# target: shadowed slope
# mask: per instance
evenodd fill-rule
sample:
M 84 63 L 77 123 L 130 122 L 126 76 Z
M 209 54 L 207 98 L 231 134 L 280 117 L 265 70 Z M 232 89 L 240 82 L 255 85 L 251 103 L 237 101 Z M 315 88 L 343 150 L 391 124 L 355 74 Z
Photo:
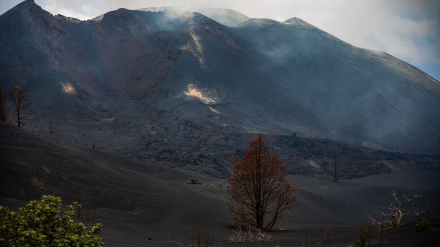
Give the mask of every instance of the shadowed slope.
M 85 150 L 76 149 L 74 153 L 70 148 L 58 146 L 44 141 L 20 130 L 15 127 L 0 123 L 2 136 L 9 136 L 13 132 L 16 140 L 11 140 L 15 145 L 11 146 L 2 141 L 0 155 L 1 164 L 0 169 L 0 184 L 1 188 L 0 203 L 7 206 L 23 206 L 27 201 L 40 199 L 42 194 L 61 196 L 65 204 L 80 200 L 84 207 L 81 215 L 86 215 L 88 209 L 91 208 L 91 219 L 93 223 L 100 222 L 105 224 L 101 235 L 108 246 L 115 246 L 121 243 L 127 244 L 155 246 L 168 239 L 178 239 L 186 235 L 186 231 L 197 224 L 224 225 L 229 223 L 226 208 L 226 202 L 192 191 L 182 181 L 178 183 L 158 179 L 145 175 L 145 171 L 150 174 L 154 174 L 155 168 L 145 164 L 144 174 L 135 172 L 110 165 L 106 162 L 95 161 L 84 157 L 94 157 Z M 107 154 L 94 151 L 95 156 L 104 156 Z M 131 169 L 136 168 L 132 166 L 126 166 Z M 148 238 L 152 238 L 152 242 L 148 242 Z
M 27 132 L 10 125 L 0 122 L 0 200 L 0 204 L 15 210 L 31 200 L 40 200 L 43 193 L 62 197 L 64 205 L 80 200 L 83 207 L 81 215 L 86 217 L 83 221 L 87 224 L 103 223 L 103 230 L 100 235 L 107 246 L 161 246 L 165 240 L 183 241 L 188 231 L 198 225 L 204 225 L 215 235 L 215 246 L 225 246 L 233 233 L 230 224 L 232 219 L 228 213 L 224 197 L 227 189 L 205 187 L 158 179 L 148 176 L 152 174 L 162 175 L 166 173 L 153 165 L 82 148 L 65 147 L 49 143 Z M 259 242 L 257 246 L 291 245 L 294 240 L 302 239 L 301 230 L 312 225 L 319 233 L 331 225 L 338 232 L 336 243 L 346 246 L 353 243 L 353 235 L 357 229 L 351 223 L 364 216 L 364 209 L 373 215 L 378 207 L 390 203 L 391 199 L 387 193 L 392 189 L 410 189 L 414 192 L 423 194 L 425 198 L 431 198 L 432 210 L 438 211 L 438 188 L 432 185 L 438 182 L 438 175 L 427 172 L 414 172 L 410 173 L 396 173 L 343 181 L 336 183 L 320 179 L 304 179 L 290 178 L 300 202 L 294 213 L 286 213 L 286 219 L 277 226 L 288 230 L 272 232 L 273 242 Z M 415 243 L 428 245 L 438 241 L 439 234 L 418 233 L 414 232 L 414 222 L 410 225 L 387 231 L 385 240 L 392 246 L 411 246 Z M 171 172 L 171 174 L 182 173 L 178 169 Z M 247 243 L 243 246 L 254 246 L 256 243 Z M 211 178 L 202 177 L 203 182 Z M 114 165 L 125 167 L 129 169 L 118 168 Z
M 298 106 L 313 115 L 315 119 L 310 124 L 320 131 L 319 135 L 373 147 L 379 147 L 405 151 L 405 146 L 414 150 L 430 149 L 432 151 L 438 150 L 440 131 L 435 126 L 440 125 L 440 115 L 435 109 L 440 108 L 440 83 L 416 68 L 383 52 L 362 49 L 354 47 L 297 18 L 292 18 L 282 23 L 264 19 L 252 19 L 241 24 L 242 28 L 235 31 L 252 42 L 255 50 L 265 55 L 267 59 L 271 60 L 275 63 L 261 68 L 270 72 L 277 71 L 279 82 L 291 96 L 291 111 L 285 111 L 285 115 L 294 115 Z

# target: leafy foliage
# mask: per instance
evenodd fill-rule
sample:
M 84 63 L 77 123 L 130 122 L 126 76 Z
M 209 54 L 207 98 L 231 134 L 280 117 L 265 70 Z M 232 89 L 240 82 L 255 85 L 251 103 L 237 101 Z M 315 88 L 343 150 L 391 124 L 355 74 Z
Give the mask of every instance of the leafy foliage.
M 282 163 L 276 155 L 270 153 L 269 149 L 265 144 L 261 136 L 250 142 L 247 152 L 240 162 L 236 163 L 233 168 L 233 177 L 227 179 L 230 185 L 226 197 L 230 202 L 239 204 L 240 208 L 234 208 L 231 204 L 227 207 L 235 214 L 234 219 L 236 224 L 246 224 L 253 228 L 262 229 L 272 229 L 278 219 L 282 219 L 284 210 L 292 211 L 298 204 L 296 197 L 292 192 L 293 188 L 291 184 L 286 180 L 289 170 Z
M 435 232 L 437 227 L 440 227 L 440 217 L 437 217 L 434 222 L 430 222 L 429 220 L 423 220 L 417 223 L 415 229 L 418 232 L 425 231 L 429 231 L 427 232 L 431 233 Z
M 67 207 L 63 215 L 59 215 L 61 204 L 61 198 L 56 196 L 44 195 L 40 202 L 32 201 L 24 208 L 20 208 L 18 212 L 9 211 L 8 207 L 0 206 L 0 246 L 98 246 L 96 247 L 105 245 L 100 238 L 94 235 L 99 233 L 102 228 L 102 224 L 98 223 L 89 230 L 81 223 L 75 223 L 75 211 L 74 207 L 81 207 L 81 205 L 76 203 Z
M 188 184 L 203 184 L 203 182 L 197 178 L 192 178 L 184 183 Z

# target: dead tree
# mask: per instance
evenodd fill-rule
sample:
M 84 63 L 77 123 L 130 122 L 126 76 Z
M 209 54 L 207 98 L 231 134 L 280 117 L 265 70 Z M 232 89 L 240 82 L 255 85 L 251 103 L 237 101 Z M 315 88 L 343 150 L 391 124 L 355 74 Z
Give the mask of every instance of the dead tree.
M 0 121 L 8 122 L 7 121 L 9 113 L 9 109 L 6 105 L 6 96 L 2 88 L 0 86 Z
M 284 210 L 292 211 L 298 204 L 296 196 L 292 191 L 293 187 L 285 178 L 290 172 L 276 155 L 270 153 L 269 147 L 266 146 L 261 136 L 250 142 L 246 155 L 244 155 L 241 161 L 236 163 L 233 168 L 233 177 L 227 179 L 230 185 L 226 198 L 232 203 L 236 203 L 239 205 L 238 209 L 229 204 L 228 207 L 234 215 L 234 220 L 237 225 L 245 224 L 252 228 L 261 229 L 272 229 L 278 219 L 282 218 Z
M 402 191 L 402 199 L 399 198 L 396 192 L 393 189 L 391 195 L 392 195 L 393 201 L 390 206 L 385 206 L 381 208 L 389 210 L 388 212 L 377 211 L 381 214 L 375 218 L 366 213 L 367 217 L 372 220 L 375 225 L 377 225 L 377 230 L 383 235 L 383 231 L 398 226 L 404 225 L 403 218 L 407 216 L 412 216 L 424 219 L 423 216 L 426 212 L 430 212 L 428 209 L 429 201 L 422 209 L 403 209 L 404 205 L 417 199 L 422 197 L 422 195 L 409 192 L 412 195 L 409 197 L 404 193 Z
M 332 164 L 334 168 L 334 177 L 333 179 L 336 183 L 337 181 L 337 167 L 340 163 L 340 159 L 339 161 L 337 153 L 337 148 L 338 147 L 334 146 L 334 156 L 332 162 Z
M 331 242 L 335 240 L 336 232 L 333 227 L 332 225 L 331 227 L 327 227 L 324 231 L 323 233 L 326 245 L 330 245 Z
M 49 127 L 49 133 L 53 134 L 55 130 L 56 126 L 53 124 L 53 120 L 51 120 Z
M 29 116 L 33 114 L 33 109 L 31 109 L 31 103 L 29 99 L 27 94 L 23 93 L 23 90 L 21 86 L 16 86 L 12 92 L 10 93 L 11 97 L 11 101 L 13 102 L 14 106 L 14 112 L 13 117 L 14 117 L 18 118 L 13 122 L 16 122 L 19 128 L 24 128 L 21 126 L 26 123 L 30 122 L 33 120 L 29 120 L 25 121 L 24 119 Z
M 213 246 L 214 240 L 214 234 L 210 233 L 210 232 L 207 228 L 200 226 L 194 228 L 188 232 L 189 242 L 190 240 L 191 244 L 186 246 L 208 247 L 209 247 Z

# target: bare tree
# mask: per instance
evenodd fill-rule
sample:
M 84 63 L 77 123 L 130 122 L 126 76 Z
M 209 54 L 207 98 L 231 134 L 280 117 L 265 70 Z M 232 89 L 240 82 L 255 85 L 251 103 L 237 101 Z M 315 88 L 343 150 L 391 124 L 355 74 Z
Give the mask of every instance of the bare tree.
M 6 96 L 3 90 L 0 85 L 0 121 L 8 122 L 7 121 L 9 113 L 9 109 L 6 105 Z
M 358 246 L 362 247 L 366 247 L 370 246 L 371 242 L 371 234 L 369 228 L 370 230 L 371 226 L 364 223 L 359 220 L 357 223 L 357 226 L 359 231 L 357 235 L 354 235 L 355 239 L 355 244 Z
M 169 240 L 165 242 L 165 247 L 166 246 L 177 247 L 212 247 L 214 242 L 214 236 L 207 228 L 200 226 L 198 226 L 194 228 L 187 232 L 187 240 L 182 243 L 183 242 Z
M 334 146 L 334 156 L 332 162 L 333 167 L 334 165 L 334 181 L 337 182 L 337 167 L 340 163 L 340 159 L 339 161 L 337 153 L 337 148 L 338 147 Z
M 403 218 L 406 216 L 412 216 L 424 219 L 423 216 L 426 212 L 430 212 L 428 209 L 429 201 L 422 209 L 409 209 L 407 210 L 403 208 L 405 204 L 407 204 L 410 202 L 422 197 L 422 195 L 417 194 L 409 192 L 412 195 L 409 197 L 404 193 L 402 191 L 402 199 L 399 198 L 396 192 L 393 189 L 391 194 L 393 198 L 393 201 L 390 206 L 380 207 L 389 210 L 388 212 L 377 211 L 381 214 L 375 218 L 366 213 L 367 217 L 372 220 L 374 225 L 376 225 L 376 229 L 379 233 L 378 243 L 380 246 L 383 242 L 384 235 L 386 230 L 397 226 L 404 225 Z
M 25 121 L 24 119 L 30 115 L 33 114 L 33 109 L 31 109 L 31 103 L 29 99 L 27 94 L 23 93 L 23 90 L 21 86 L 16 86 L 12 92 L 10 94 L 12 98 L 13 99 L 11 99 L 14 105 L 14 112 L 13 117 L 14 117 L 18 118 L 13 122 L 16 122 L 19 128 L 24 128 L 21 126 L 26 123 L 30 122 L 33 120 L 29 120 Z
M 302 246 L 311 246 L 312 244 L 316 239 L 316 230 L 312 227 L 308 227 L 304 229 L 302 233 L 302 238 L 300 242 Z
M 323 234 L 325 239 L 326 244 L 329 245 L 330 245 L 330 243 L 334 240 L 336 235 L 336 231 L 334 230 L 333 225 L 332 227 L 328 227 L 324 230 Z
M 49 127 L 49 133 L 53 134 L 55 130 L 56 126 L 53 124 L 53 120 L 51 120 Z
M 293 188 L 286 178 L 290 171 L 284 166 L 276 155 L 270 153 L 269 147 L 266 146 L 261 136 L 250 142 L 246 155 L 244 155 L 241 161 L 236 163 L 233 168 L 233 177 L 227 179 L 230 185 L 226 197 L 230 202 L 239 204 L 238 208 L 228 204 L 228 207 L 234 215 L 235 224 L 246 224 L 252 228 L 263 229 L 272 229 L 278 219 L 282 219 L 284 210 L 292 211 L 298 204 L 295 194 L 292 193 Z
M 191 244 L 187 246 L 202 247 L 210 247 L 213 245 L 214 241 L 214 236 L 207 228 L 200 226 L 193 228 L 192 230 L 188 232 L 188 236 L 190 240 Z
M 414 193 L 408 192 L 412 195 L 409 197 L 404 193 L 402 191 L 402 199 L 399 198 L 396 192 L 393 189 L 391 194 L 393 198 L 394 202 L 392 202 L 390 206 L 381 207 L 390 211 L 388 212 L 377 211 L 380 213 L 380 216 L 376 218 L 371 217 L 370 215 L 366 213 L 368 218 L 370 218 L 374 223 L 380 227 L 380 229 L 386 230 L 386 229 L 402 225 L 404 225 L 403 220 L 402 222 L 403 217 L 408 216 L 412 216 L 424 219 L 423 216 L 426 212 L 429 212 L 428 208 L 429 202 L 421 209 L 410 209 L 406 210 L 402 208 L 404 205 L 417 199 L 422 197 L 422 195 Z

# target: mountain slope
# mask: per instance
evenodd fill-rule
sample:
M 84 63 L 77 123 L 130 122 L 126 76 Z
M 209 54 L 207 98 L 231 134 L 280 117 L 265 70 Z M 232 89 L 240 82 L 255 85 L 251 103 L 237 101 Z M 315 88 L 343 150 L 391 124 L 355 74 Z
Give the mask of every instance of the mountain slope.
M 197 167 L 207 173 L 226 177 L 235 161 L 228 158 L 247 141 L 258 134 L 284 136 L 290 136 L 295 133 L 302 137 L 325 138 L 371 148 L 404 152 L 438 152 L 440 148 L 440 87 L 438 82 L 412 66 L 384 53 L 354 47 L 297 18 L 290 19 L 282 23 L 265 19 L 251 19 L 238 23 L 236 28 L 225 26 L 201 14 L 166 8 L 134 10 L 118 9 L 93 20 L 82 21 L 62 16 L 53 16 L 29 0 L 18 5 L 0 17 L 0 81 L 2 88 L 9 92 L 16 85 L 21 85 L 29 95 L 37 112 L 34 123 L 29 124 L 39 136 L 54 140 L 57 135 L 63 144 L 88 146 L 93 140 L 103 150 L 165 165 Z M 302 165 L 297 159 L 285 159 L 293 166 Z M 47 133 L 51 124 L 56 126 L 55 134 Z M 218 151 L 226 156 L 213 158 Z M 208 157 L 202 165 L 201 156 Z M 313 157 L 321 163 L 323 157 Z
M 89 222 L 104 224 L 103 230 L 100 236 L 108 246 L 130 245 L 157 246 L 170 239 L 179 240 L 186 235 L 187 230 L 200 224 L 229 225 L 229 217 L 226 210 L 226 200 L 206 196 L 202 192 L 192 190 L 190 186 L 183 183 L 184 177 L 188 178 L 193 175 L 187 173 L 179 175 L 182 171 L 167 169 L 181 177 L 179 182 L 173 182 L 150 177 L 157 171 L 157 167 L 116 156 L 109 157 L 104 153 L 83 149 L 75 149 L 71 147 L 62 147 L 45 141 L 16 127 L 0 122 L 0 136 L 9 138 L 9 140 L 1 139 L 0 144 L 0 205 L 10 207 L 14 210 L 32 200 L 41 200 L 41 194 L 48 194 L 62 197 L 63 205 L 70 205 L 73 201 L 80 202 L 83 206 L 82 214 L 85 218 L 81 220 L 88 226 Z M 119 166 L 128 161 L 133 165 L 137 163 L 141 167 L 140 171 L 133 171 L 136 166 L 129 166 L 127 170 L 108 163 L 113 163 Z M 221 233 L 228 231 L 224 229 Z
M 231 27 L 235 27 L 239 25 L 243 22 L 249 20 L 250 18 L 236 11 L 230 9 L 216 8 L 204 8 L 202 9 L 196 9 L 195 11 L 204 15 L 210 18 L 223 25 Z
M 183 184 L 195 174 L 176 169 L 166 168 L 90 149 L 57 145 L 37 137 L 33 134 L 0 121 L 0 201 L 0 205 L 6 206 L 15 211 L 32 200 L 40 200 L 42 194 L 61 196 L 64 207 L 75 201 L 82 204 L 81 219 L 76 219 L 88 226 L 98 223 L 103 223 L 103 231 L 97 236 L 102 237 L 106 246 L 168 246 L 166 242 L 172 240 L 184 242 L 189 230 L 201 225 L 209 229 L 214 235 L 216 245 L 226 245 L 234 229 L 231 225 L 232 218 L 227 209 L 225 196 L 228 191 L 224 188 Z M 331 226 L 338 232 L 336 241 L 348 245 L 353 242 L 354 222 L 365 216 L 365 212 L 375 215 L 378 208 L 391 202 L 390 190 L 405 191 L 410 188 L 412 192 L 422 194 L 424 199 L 414 202 L 414 206 L 424 206 L 428 197 L 430 203 L 439 206 L 438 187 L 434 186 L 439 180 L 439 173 L 413 171 L 372 176 L 335 183 L 324 179 L 287 177 L 294 187 L 294 193 L 298 195 L 299 205 L 293 213 L 285 212 L 285 221 L 277 222 L 277 226 L 286 230 L 269 232 L 274 242 L 260 242 L 262 246 L 287 246 L 300 237 L 301 231 L 293 229 L 303 229 L 313 225 L 317 231 L 322 231 Z M 389 244 L 402 244 L 402 237 L 408 238 L 404 246 L 412 246 L 416 243 L 425 246 L 430 246 L 438 242 L 439 235 L 415 232 L 413 220 L 406 218 L 408 225 L 387 231 L 386 239 Z M 214 179 L 207 177 L 199 177 L 205 182 Z M 214 180 L 224 185 L 227 180 Z M 431 206 L 431 210 L 437 211 L 438 206 Z M 164 179 L 157 179 L 152 176 L 158 176 Z M 163 175 L 174 175 L 171 178 Z
M 347 137 L 357 138 L 371 147 L 376 145 L 397 150 L 405 150 L 405 146 L 414 149 L 425 147 L 434 151 L 439 145 L 439 134 L 437 126 L 440 122 L 439 107 L 440 84 L 421 71 L 410 65 L 382 52 L 367 50 L 354 47 L 328 34 L 297 18 L 292 18 L 283 23 L 273 21 L 252 19 L 241 24 L 242 28 L 236 31 L 244 37 L 248 37 L 253 44 L 254 49 L 264 54 L 276 64 L 267 69 L 284 75 L 281 81 L 292 96 L 306 106 L 307 111 L 317 116 L 324 132 L 332 138 L 331 133 Z

